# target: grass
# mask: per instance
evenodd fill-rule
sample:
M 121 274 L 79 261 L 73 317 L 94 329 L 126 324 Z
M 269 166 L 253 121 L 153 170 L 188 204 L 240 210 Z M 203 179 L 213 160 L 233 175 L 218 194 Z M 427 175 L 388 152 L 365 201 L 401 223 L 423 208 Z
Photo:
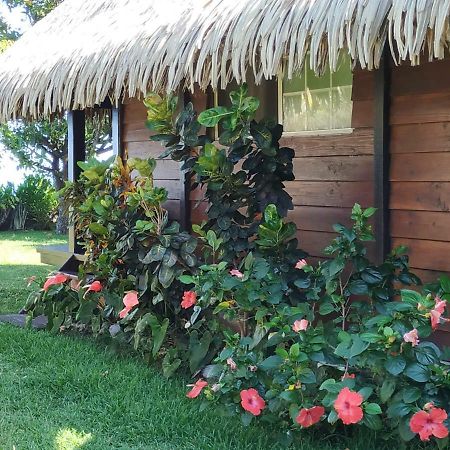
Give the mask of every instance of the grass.
M 141 360 L 116 354 L 92 340 L 20 329 L 0 323 L 0 449 L 5 450 L 75 450 L 266 450 L 283 448 L 274 444 L 275 429 L 259 424 L 246 428 L 242 426 L 238 417 L 222 417 L 213 406 L 199 413 L 198 402 L 185 398 L 186 381 L 180 378 L 165 380 L 157 370 L 146 366 Z M 52 234 L 40 233 L 0 233 L 0 295 L 3 300 L 1 309 L 15 311 L 21 306 L 26 295 L 23 279 L 31 274 L 45 275 L 50 268 L 39 264 L 33 248 L 45 242 L 62 242 Z M 298 450 L 387 450 L 400 447 L 396 441 L 380 442 L 374 435 L 355 428 L 356 436 L 336 438 L 319 434 L 305 434 L 303 439 L 294 446 Z
M 62 244 L 66 242 L 65 236 L 59 236 L 52 232 L 22 231 L 17 232 L 0 232 L 0 313 L 17 312 L 22 308 L 29 293 L 34 287 L 27 288 L 27 284 L 26 279 L 33 275 L 44 278 L 55 267 L 41 264 L 39 255 L 36 251 L 36 246 Z

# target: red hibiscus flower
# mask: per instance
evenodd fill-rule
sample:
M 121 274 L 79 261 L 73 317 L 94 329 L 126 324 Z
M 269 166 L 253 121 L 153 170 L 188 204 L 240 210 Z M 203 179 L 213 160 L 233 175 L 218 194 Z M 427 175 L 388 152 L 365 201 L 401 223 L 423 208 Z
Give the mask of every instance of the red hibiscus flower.
M 102 291 L 102 283 L 101 285 L 100 281 L 94 281 L 92 284 L 88 285 L 88 289 L 87 289 L 86 293 L 91 292 L 98 292 Z
M 339 417 L 345 425 L 353 424 L 357 423 L 362 420 L 363 416 L 363 411 L 361 405 L 363 401 L 363 397 L 359 393 L 352 391 L 347 387 L 344 387 L 339 393 L 334 403 L 334 407 Z
M 127 316 L 133 307 L 139 304 L 138 297 L 138 293 L 135 291 L 130 291 L 125 295 L 123 299 L 123 303 L 125 307 L 120 311 L 119 316 L 122 319 Z
M 442 300 L 438 297 L 436 297 L 435 302 L 435 306 L 431 311 L 431 323 L 432 329 L 436 329 L 438 326 L 440 322 L 442 314 L 445 312 L 447 302 L 444 300 Z
M 193 386 L 191 390 L 185 395 L 189 398 L 195 398 L 199 396 L 202 391 L 204 387 L 206 387 L 208 383 L 205 381 L 201 379 L 199 379 L 194 385 L 190 385 Z
M 51 286 L 60 284 L 65 283 L 68 279 L 69 278 L 65 275 L 60 273 L 48 278 L 44 284 L 43 289 L 44 291 L 48 291 L 48 290 Z
M 429 441 L 430 437 L 434 436 L 437 438 L 442 439 L 448 436 L 449 431 L 443 423 L 447 418 L 447 414 L 445 410 L 431 406 L 430 412 L 420 411 L 413 415 L 410 421 L 410 428 L 413 433 L 418 433 L 421 440 L 424 441 Z
M 325 411 L 324 407 L 320 406 L 315 406 L 309 409 L 305 408 L 300 410 L 298 415 L 296 418 L 296 422 L 304 428 L 309 427 L 320 421 L 321 417 L 324 415 Z
M 241 402 L 243 409 L 249 412 L 253 415 L 256 416 L 260 415 L 262 411 L 265 408 L 266 404 L 264 400 L 254 388 L 251 388 L 247 390 L 243 390 L 240 392 Z
M 196 304 L 197 296 L 195 292 L 193 291 L 185 291 L 182 298 L 181 306 L 183 309 L 187 309 Z

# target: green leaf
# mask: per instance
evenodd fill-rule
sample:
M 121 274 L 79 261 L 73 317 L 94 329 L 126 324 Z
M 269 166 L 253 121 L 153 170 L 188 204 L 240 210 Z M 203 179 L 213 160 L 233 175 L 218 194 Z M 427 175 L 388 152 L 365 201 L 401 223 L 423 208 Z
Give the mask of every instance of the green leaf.
M 94 222 L 89 224 L 89 230 L 94 234 L 98 236 L 104 236 L 108 234 L 108 229 L 104 226 L 99 223 Z
M 158 279 L 161 284 L 164 288 L 169 288 L 172 283 L 175 277 L 175 272 L 173 268 L 166 265 L 162 265 L 159 271 L 158 275 Z
M 202 125 L 206 127 L 213 127 L 217 125 L 221 120 L 232 115 L 232 111 L 230 111 L 225 107 L 220 106 L 206 110 L 199 114 L 198 118 L 198 122 Z
M 372 395 L 373 391 L 373 388 L 368 386 L 361 388 L 358 392 L 363 398 L 364 400 L 368 400 L 368 398 Z
M 82 302 L 79 309 L 77 313 L 76 319 L 81 322 L 85 324 L 87 324 L 91 322 L 94 311 L 95 310 L 97 306 L 95 302 L 91 301 L 86 301 L 88 302 Z
M 278 368 L 283 364 L 283 360 L 280 356 L 276 355 L 272 355 L 267 358 L 259 364 L 259 368 L 264 371 L 270 371 Z
M 168 354 L 167 354 L 162 363 L 163 375 L 165 378 L 169 378 L 173 376 L 173 374 L 177 371 L 181 364 L 181 359 L 175 359 L 171 362 Z
M 192 374 L 200 367 L 200 366 L 207 354 L 213 339 L 212 334 L 208 331 L 205 332 L 199 340 L 198 336 L 198 332 L 196 330 L 191 333 L 189 344 L 189 366 Z
M 402 301 L 411 304 L 415 306 L 419 303 L 422 302 L 422 297 L 418 292 L 404 289 L 405 290 L 401 290 L 401 295 Z
M 390 373 L 395 376 L 401 374 L 404 370 L 406 366 L 406 360 L 401 356 L 391 356 L 389 355 L 385 363 L 385 369 Z
M 413 380 L 417 382 L 425 383 L 425 382 L 429 381 L 430 375 L 429 370 L 424 366 L 418 363 L 414 363 L 409 365 L 408 365 L 404 372 L 405 375 Z
M 380 406 L 376 403 L 369 403 L 365 405 L 364 404 L 364 409 L 365 413 L 371 415 L 375 415 L 382 414 L 382 411 Z
M 396 384 L 395 380 L 389 379 L 385 379 L 381 387 L 380 392 L 380 399 L 382 403 L 386 403 L 391 397 L 395 390 Z
M 419 388 L 415 387 L 407 387 L 402 390 L 402 398 L 405 403 L 413 403 L 417 401 L 421 396 L 422 392 Z
M 325 316 L 332 313 L 336 311 L 336 306 L 330 301 L 325 301 L 327 302 L 322 302 L 319 307 L 319 314 L 323 316 Z
M 160 324 L 156 316 L 150 314 L 149 321 L 151 328 L 153 341 L 152 352 L 153 357 L 155 357 L 159 351 L 165 338 L 169 324 L 169 319 L 165 318 Z
M 398 427 L 399 436 L 403 441 L 408 442 L 415 438 L 416 434 L 411 431 L 410 426 L 410 419 L 406 419 L 404 420 L 400 420 Z
M 393 419 L 406 416 L 407 415 L 411 412 L 411 407 L 402 402 L 395 402 L 390 405 L 387 410 L 387 414 L 388 418 L 392 418 Z
M 188 275 L 182 275 L 178 278 L 181 283 L 186 284 L 193 284 L 194 282 L 194 280 L 192 276 Z
M 352 358 L 359 355 L 365 351 L 369 346 L 369 343 L 362 340 L 359 335 L 353 335 L 352 338 L 352 345 L 350 348 L 350 358 Z
M 381 430 L 383 426 L 381 418 L 377 415 L 368 413 L 368 414 L 364 416 L 362 421 L 361 423 L 371 429 L 376 431 Z

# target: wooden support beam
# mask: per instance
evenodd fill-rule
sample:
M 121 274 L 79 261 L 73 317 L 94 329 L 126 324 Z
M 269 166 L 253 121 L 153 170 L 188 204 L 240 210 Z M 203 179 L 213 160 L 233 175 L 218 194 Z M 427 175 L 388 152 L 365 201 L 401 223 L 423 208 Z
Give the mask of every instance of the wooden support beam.
M 386 46 L 384 50 L 379 69 L 375 73 L 375 107 L 374 130 L 374 191 L 375 206 L 377 210 L 375 217 L 376 257 L 378 263 L 382 262 L 391 250 L 390 229 L 390 213 L 389 209 L 390 189 L 389 173 L 390 167 L 390 127 L 389 123 L 390 107 L 390 59 L 389 48 Z
M 113 152 L 114 156 L 123 156 L 122 153 L 122 109 L 121 104 L 117 107 L 112 108 L 112 114 L 111 118 L 112 122 L 112 142 Z
M 68 177 L 69 181 L 76 182 L 79 178 L 81 170 L 77 163 L 79 161 L 85 161 L 86 157 L 85 132 L 85 110 L 76 110 L 74 111 L 69 111 L 67 116 L 68 130 Z M 69 252 L 73 254 L 82 252 L 82 250 L 76 241 L 75 231 L 72 225 L 69 228 Z

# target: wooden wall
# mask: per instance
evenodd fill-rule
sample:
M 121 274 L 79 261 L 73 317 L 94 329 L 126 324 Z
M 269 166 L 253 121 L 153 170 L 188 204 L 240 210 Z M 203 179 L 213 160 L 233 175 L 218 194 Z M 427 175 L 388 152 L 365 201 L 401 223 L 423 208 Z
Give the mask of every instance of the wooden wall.
M 135 157 L 144 158 L 153 157 L 157 157 L 162 153 L 164 149 L 159 142 L 152 142 L 149 140 L 151 133 L 145 126 L 146 118 L 146 109 L 141 100 L 133 99 L 126 99 L 123 106 L 122 137 L 123 149 L 128 158 Z M 184 190 L 184 174 L 181 172 L 179 163 L 167 159 L 158 161 L 155 171 L 155 185 L 164 187 L 168 190 L 169 198 L 165 205 L 169 212 L 172 218 L 183 221 L 185 213 Z
M 344 134 L 329 134 L 313 136 L 293 136 L 282 138 L 282 144 L 295 149 L 294 169 L 295 181 L 287 183 L 288 190 L 294 201 L 295 208 L 288 217 L 297 223 L 300 247 L 314 257 L 323 256 L 323 250 L 334 236 L 332 225 L 337 222 L 349 225 L 351 207 L 357 202 L 365 207 L 373 206 L 374 197 L 373 192 L 373 126 L 374 108 L 373 95 L 374 91 L 373 80 L 373 73 L 356 70 L 354 74 L 353 91 L 353 111 L 352 120 L 353 132 Z
M 390 150 L 391 154 L 391 196 L 390 200 L 392 245 L 404 244 L 410 248 L 410 263 L 416 273 L 425 281 L 435 280 L 440 272 L 450 272 L 450 182 L 450 79 L 448 75 L 450 70 L 450 59 L 424 64 L 418 67 L 401 66 L 392 69 L 390 122 L 391 128 Z

